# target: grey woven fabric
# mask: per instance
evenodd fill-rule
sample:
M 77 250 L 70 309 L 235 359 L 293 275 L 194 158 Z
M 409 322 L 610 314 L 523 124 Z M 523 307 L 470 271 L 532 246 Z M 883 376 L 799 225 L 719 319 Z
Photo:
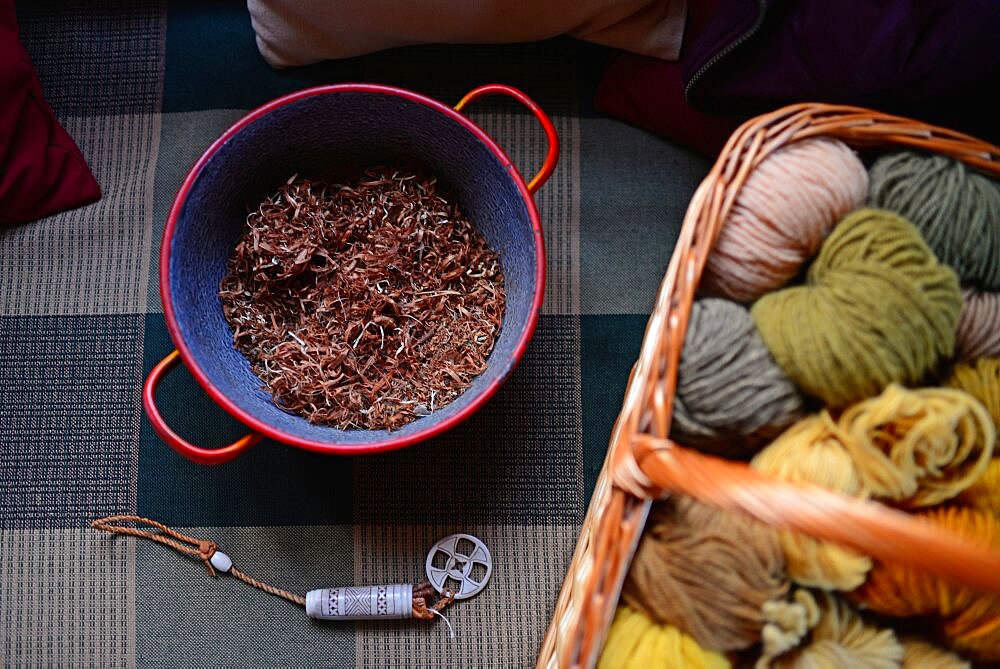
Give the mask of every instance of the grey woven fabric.
M 572 550 L 643 327 L 688 198 L 708 164 L 657 139 L 589 112 L 590 93 L 606 52 L 564 39 L 526 46 L 421 47 L 284 72 L 270 71 L 257 54 L 245 4 L 78 1 L 17 3 L 23 37 L 55 112 L 76 139 L 104 190 L 104 199 L 88 207 L 0 232 L 0 664 L 15 666 L 129 667 L 134 666 L 527 666 L 536 655 Z M 172 349 L 158 301 L 158 244 L 173 195 L 191 164 L 218 134 L 253 107 L 298 88 L 337 81 L 376 81 L 408 87 L 452 103 L 474 86 L 498 80 L 522 88 L 551 113 L 562 140 L 562 158 L 554 176 L 538 195 L 549 255 L 545 302 L 536 335 L 519 369 L 495 398 L 467 423 L 428 443 L 378 457 L 329 458 L 266 441 L 231 464 L 210 469 L 186 462 L 159 440 L 142 414 L 140 388 L 150 368 Z M 139 513 L 216 542 L 248 574 L 297 592 L 325 585 L 419 579 L 427 548 L 441 535 L 463 529 L 484 538 L 497 560 L 496 572 L 485 593 L 448 611 L 458 637 L 451 641 L 441 623 L 315 624 L 294 606 L 225 577 L 212 580 L 198 563 L 152 543 L 97 535 L 88 521 L 112 513 Z M 178 370 L 164 384 L 157 398 L 173 429 L 198 444 L 223 445 L 246 431 L 211 402 L 188 375 Z M 531 116 L 500 100 L 478 102 L 469 112 L 530 175 L 544 157 L 544 138 Z

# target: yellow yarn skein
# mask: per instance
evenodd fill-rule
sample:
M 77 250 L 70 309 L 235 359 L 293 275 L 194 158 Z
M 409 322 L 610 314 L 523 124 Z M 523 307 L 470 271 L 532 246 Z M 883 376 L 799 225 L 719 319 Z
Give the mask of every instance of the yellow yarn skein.
M 1000 517 L 1000 458 L 992 458 L 984 474 L 971 486 L 960 494 L 955 500 L 956 505 L 985 512 Z
M 805 418 L 790 428 L 753 458 L 750 466 L 788 481 L 816 484 L 855 497 L 867 497 L 868 493 L 848 451 L 837 434 L 829 414 L 825 412 Z M 850 590 L 861 584 L 872 565 L 871 558 L 831 543 L 821 542 L 807 535 L 783 530 L 780 537 L 789 576 L 798 583 L 828 589 Z
M 837 419 L 827 410 L 798 422 L 751 460 L 752 467 L 786 480 L 816 484 L 854 497 L 879 497 L 907 507 L 930 506 L 956 496 L 979 480 L 989 465 L 996 439 L 996 429 L 982 405 L 969 394 L 954 389 L 932 388 L 909 390 L 892 383 L 881 395 L 848 407 Z M 790 576 L 797 582 L 826 589 L 851 590 L 862 584 L 871 565 L 870 559 L 855 552 L 796 533 L 783 531 L 780 538 Z
M 953 355 L 956 328 L 963 301 L 957 277 L 951 269 L 939 263 L 917 229 L 905 219 L 885 210 L 861 209 L 845 217 L 826 240 L 807 274 L 807 284 L 765 294 L 752 308 L 752 316 L 772 356 L 800 388 L 835 408 L 875 395 L 892 382 L 917 383 L 942 359 Z
M 701 648 L 691 637 L 668 625 L 657 624 L 645 615 L 626 606 L 619 606 L 617 610 L 597 665 L 598 669 L 651 669 L 668 666 L 672 669 L 731 669 L 731 662 L 719 653 Z
M 970 486 L 983 475 L 992 455 L 996 437 L 994 424 L 982 404 L 968 393 L 948 388 L 925 388 L 910 391 L 892 383 L 880 396 L 856 404 L 846 409 L 837 421 L 837 429 L 843 433 L 842 441 L 851 455 L 865 485 L 873 496 L 887 499 L 908 507 L 933 506 L 953 497 Z
M 1000 358 L 981 358 L 973 363 L 956 365 L 951 375 L 947 380 L 945 385 L 965 391 L 980 401 L 991 415 L 996 426 L 1000 430 Z

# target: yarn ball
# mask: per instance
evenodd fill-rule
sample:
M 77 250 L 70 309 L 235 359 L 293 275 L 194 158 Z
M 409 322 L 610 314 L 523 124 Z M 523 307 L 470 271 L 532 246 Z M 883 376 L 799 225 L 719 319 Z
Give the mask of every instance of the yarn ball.
M 873 496 L 887 499 L 906 507 L 932 506 L 951 498 L 973 485 L 985 472 L 994 451 L 997 431 L 991 418 L 981 403 L 968 393 L 950 388 L 928 388 L 909 390 L 892 383 L 882 394 L 849 407 L 836 419 L 836 427 L 865 487 Z
M 716 652 L 701 648 L 691 637 L 668 625 L 657 624 L 646 616 L 625 606 L 619 606 L 617 610 L 597 665 L 598 669 L 651 669 L 661 667 L 668 667 L 676 669 L 730 669 L 731 665 L 728 659 Z
M 971 486 L 960 494 L 954 501 L 956 505 L 1000 516 L 1000 458 L 993 458 L 989 464 L 984 474 Z
M 906 389 L 892 383 L 881 395 L 848 407 L 835 418 L 827 409 L 794 425 L 754 457 L 750 466 L 784 480 L 814 484 L 855 497 L 879 496 L 908 507 L 932 506 L 954 497 L 980 480 L 991 461 L 997 433 L 983 406 L 966 392 L 944 388 Z M 791 531 L 782 531 L 780 535 L 789 575 L 799 584 L 849 591 L 863 582 L 872 560 L 853 551 Z
M 865 622 L 853 608 L 841 599 L 828 593 L 819 593 L 817 607 L 819 612 L 818 621 L 811 630 L 808 640 L 795 649 L 772 658 L 768 656 L 767 647 L 756 669 L 839 669 L 847 667 L 854 669 L 898 669 L 903 659 L 904 650 L 891 629 L 881 629 Z
M 650 517 L 624 585 L 622 600 L 631 607 L 645 613 L 659 623 L 672 625 L 695 639 L 702 647 L 722 651 L 736 650 L 751 646 L 759 639 L 763 622 L 762 606 L 766 601 L 783 598 L 789 587 L 784 571 L 785 564 L 775 531 L 765 525 L 740 514 L 722 511 L 688 498 L 678 498 L 657 504 Z
M 963 307 L 960 314 L 956 336 L 956 356 L 959 361 L 970 361 L 982 357 L 1000 357 L 1000 293 L 987 293 L 966 289 L 963 293 Z
M 740 304 L 717 298 L 699 299 L 693 304 L 679 368 L 673 416 L 672 435 L 676 440 L 704 451 L 732 457 L 752 454 L 766 441 L 772 439 L 802 415 L 804 398 L 772 358 L 756 329 L 747 309 Z
M 971 395 L 981 402 L 992 417 L 997 428 L 1000 429 L 1000 357 L 981 358 L 974 363 L 956 365 L 945 384 L 950 387 L 959 389 Z
M 916 383 L 938 364 L 939 359 L 953 354 L 956 325 L 962 302 L 957 278 L 952 270 L 938 262 L 914 226 L 897 215 L 881 210 L 862 209 L 844 218 L 825 241 L 807 276 L 807 285 L 786 288 L 763 296 L 752 308 L 752 316 L 771 354 L 794 382 L 807 393 L 820 398 L 829 406 L 839 407 L 877 394 L 891 382 Z
M 872 206 L 892 210 L 907 218 L 919 229 L 938 258 L 955 269 L 962 281 L 986 290 L 1000 290 L 1000 185 L 970 170 L 960 162 L 941 155 L 925 155 L 908 151 L 884 155 L 871 167 L 869 201 Z
M 810 631 L 818 624 L 821 614 L 820 608 L 811 592 L 804 589 L 796 589 L 790 601 L 775 601 L 767 602 L 762 609 L 765 621 L 761 636 L 761 654 L 756 666 L 760 669 L 769 667 L 774 658 L 800 646 Z
M 971 669 L 971 663 L 950 651 L 916 638 L 907 638 L 902 640 L 904 654 L 902 664 L 902 669 Z
M 855 497 L 867 497 L 867 491 L 849 453 L 836 431 L 828 414 L 824 412 L 806 418 L 793 426 L 755 456 L 751 462 L 752 467 L 781 479 L 794 482 L 814 484 Z M 850 590 L 861 584 L 872 565 L 871 558 L 836 544 L 820 541 L 804 534 L 782 529 L 779 536 L 789 575 L 796 583 L 828 589 Z
M 1000 597 L 895 564 L 877 563 L 864 584 L 851 594 L 851 598 L 876 612 L 892 616 L 932 616 L 937 619 L 944 637 L 954 649 L 974 659 L 989 661 L 1000 661 Z M 966 508 L 943 507 L 916 514 L 928 521 L 956 534 L 1000 549 L 1000 521 L 994 515 Z
M 813 137 L 780 148 L 755 167 L 740 190 L 720 232 L 706 265 L 702 286 L 714 293 L 747 302 L 785 284 L 797 274 L 802 264 L 813 255 L 828 232 L 842 216 L 863 204 L 868 190 L 868 176 L 862 163 L 851 149 L 838 140 Z

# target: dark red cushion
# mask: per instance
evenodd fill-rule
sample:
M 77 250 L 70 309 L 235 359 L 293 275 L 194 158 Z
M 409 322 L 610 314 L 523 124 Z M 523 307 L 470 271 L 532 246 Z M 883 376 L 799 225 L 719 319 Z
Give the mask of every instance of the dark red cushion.
M 623 52 L 612 61 L 599 84 L 594 103 L 597 110 L 636 126 L 658 134 L 713 158 L 717 155 L 730 135 L 745 117 L 711 114 L 700 111 L 689 105 L 685 98 L 681 64 Z
M 693 108 L 686 100 L 682 62 L 666 61 L 624 52 L 614 58 L 605 72 L 596 92 L 595 107 L 600 111 L 694 149 L 710 157 L 716 156 L 732 132 L 747 117 L 706 113 Z M 695 0 L 688 3 L 688 15 L 682 46 L 682 59 L 697 37 L 709 22 L 718 4 L 718 0 Z
M 0 225 L 30 221 L 100 199 L 100 189 L 77 146 L 60 125 L 43 96 L 39 82 L 28 56 L 20 43 L 17 22 L 12 0 L 0 0 Z

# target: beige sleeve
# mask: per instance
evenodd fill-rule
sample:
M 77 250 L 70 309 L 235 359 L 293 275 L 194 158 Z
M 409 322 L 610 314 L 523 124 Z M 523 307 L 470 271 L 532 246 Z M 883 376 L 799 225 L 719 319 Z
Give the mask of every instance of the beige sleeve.
M 507 43 L 541 40 L 565 33 L 584 40 L 669 60 L 676 60 L 679 53 L 686 12 L 686 0 L 555 0 L 549 1 L 503 0 L 247 0 L 259 51 L 270 65 L 280 68 L 354 56 L 400 46 L 431 43 Z

